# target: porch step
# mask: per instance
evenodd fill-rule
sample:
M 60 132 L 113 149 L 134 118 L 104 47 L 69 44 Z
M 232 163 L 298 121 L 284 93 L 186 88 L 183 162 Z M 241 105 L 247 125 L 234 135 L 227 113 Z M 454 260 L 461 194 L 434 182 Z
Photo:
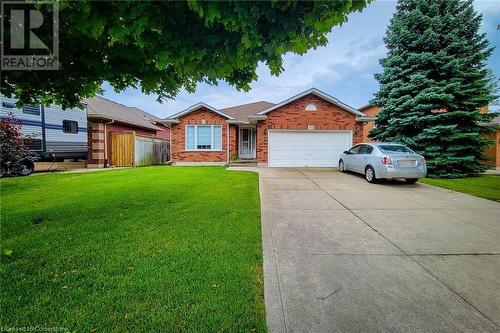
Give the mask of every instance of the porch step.
M 230 166 L 233 167 L 257 167 L 257 160 L 255 159 L 238 159 L 238 160 L 230 162 Z

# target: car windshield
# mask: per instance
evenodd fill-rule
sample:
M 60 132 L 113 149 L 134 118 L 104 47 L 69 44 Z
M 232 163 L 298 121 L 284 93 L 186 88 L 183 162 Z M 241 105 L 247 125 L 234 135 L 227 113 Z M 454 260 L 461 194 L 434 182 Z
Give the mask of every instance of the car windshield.
M 383 152 L 388 153 L 414 153 L 412 150 L 405 146 L 401 145 L 380 145 L 378 146 Z

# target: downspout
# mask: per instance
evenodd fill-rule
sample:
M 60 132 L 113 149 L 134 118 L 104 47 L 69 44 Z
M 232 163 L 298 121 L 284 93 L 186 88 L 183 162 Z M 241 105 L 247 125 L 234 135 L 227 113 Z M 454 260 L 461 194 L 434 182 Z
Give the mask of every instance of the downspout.
M 111 120 L 110 122 L 104 123 L 104 168 L 109 168 L 108 154 L 107 137 L 107 125 L 115 122 L 115 120 Z
M 172 154 L 172 141 L 171 139 L 172 135 L 171 130 L 172 132 L 171 125 L 166 125 L 168 124 L 163 123 L 164 126 L 168 128 L 169 128 L 169 160 L 164 163 L 167 164 L 171 164 Z
M 229 143 L 230 139 L 230 126 L 231 125 L 227 124 L 227 131 L 226 146 L 226 150 L 227 160 L 226 164 L 228 165 L 230 162 L 230 153 L 229 149 L 230 145 Z

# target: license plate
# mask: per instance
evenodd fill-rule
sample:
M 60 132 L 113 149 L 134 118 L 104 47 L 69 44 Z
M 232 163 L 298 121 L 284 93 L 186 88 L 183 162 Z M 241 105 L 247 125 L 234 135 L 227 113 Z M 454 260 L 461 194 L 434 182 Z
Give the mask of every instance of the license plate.
M 415 167 L 416 165 L 416 160 L 399 160 L 399 166 L 402 167 Z

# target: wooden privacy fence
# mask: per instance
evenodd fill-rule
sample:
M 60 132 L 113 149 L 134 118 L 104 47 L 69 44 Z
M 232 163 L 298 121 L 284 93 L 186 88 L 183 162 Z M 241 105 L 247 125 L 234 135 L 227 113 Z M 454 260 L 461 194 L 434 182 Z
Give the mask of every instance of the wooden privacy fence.
M 163 164 L 169 161 L 170 157 L 169 154 L 170 150 L 169 141 L 155 138 L 137 137 L 135 139 L 135 166 L 139 166 L 159 164 Z
M 135 132 L 121 132 L 119 133 L 110 133 L 110 164 L 114 166 L 134 166 L 135 146 Z
M 168 140 L 135 136 L 135 132 L 121 132 L 119 133 L 110 133 L 110 164 L 113 166 L 141 166 L 159 164 L 167 163 L 170 159 L 169 153 L 170 151 L 170 144 Z

